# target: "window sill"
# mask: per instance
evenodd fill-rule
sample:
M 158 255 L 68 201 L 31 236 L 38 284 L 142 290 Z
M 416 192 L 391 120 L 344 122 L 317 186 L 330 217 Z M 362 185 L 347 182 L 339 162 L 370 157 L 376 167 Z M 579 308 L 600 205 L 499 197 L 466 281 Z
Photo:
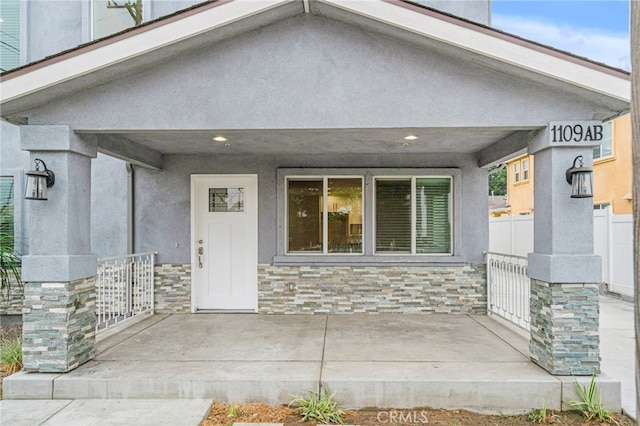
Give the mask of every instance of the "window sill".
M 274 256 L 273 263 L 276 266 L 294 266 L 299 265 L 312 266 L 316 265 L 321 266 L 391 266 L 397 265 L 422 266 L 463 266 L 466 262 L 466 258 L 462 256 L 416 255 L 377 255 L 373 256 L 357 255 L 334 256 L 330 255 L 287 255 L 283 256 Z

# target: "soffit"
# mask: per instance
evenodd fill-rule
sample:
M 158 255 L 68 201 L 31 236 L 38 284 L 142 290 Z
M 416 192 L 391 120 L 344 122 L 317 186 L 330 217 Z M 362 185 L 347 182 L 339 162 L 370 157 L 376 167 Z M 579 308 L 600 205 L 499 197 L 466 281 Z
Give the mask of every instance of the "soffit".
M 276 130 L 272 129 L 256 130 L 184 130 L 99 132 L 91 131 L 76 131 L 81 135 L 114 136 L 152 149 L 166 155 L 223 154 L 341 154 L 347 153 L 356 154 L 433 153 L 467 154 L 476 152 L 518 131 L 523 131 L 522 128 L 380 128 L 368 129 Z M 227 142 L 213 142 L 213 137 L 223 135 Z M 416 140 L 404 140 L 407 135 L 417 136 Z

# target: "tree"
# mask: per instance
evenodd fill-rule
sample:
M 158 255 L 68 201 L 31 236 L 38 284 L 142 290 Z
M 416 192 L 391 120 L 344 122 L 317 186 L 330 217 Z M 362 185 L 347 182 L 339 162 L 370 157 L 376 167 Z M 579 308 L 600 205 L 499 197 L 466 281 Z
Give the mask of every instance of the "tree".
M 494 195 L 499 196 L 506 195 L 507 191 L 507 168 L 500 166 L 498 168 L 489 171 L 489 195 Z
M 631 1 L 631 39 L 632 89 L 631 103 L 632 127 L 633 197 L 634 255 L 634 268 L 635 276 L 634 281 L 635 303 L 636 371 L 636 409 L 640 408 L 640 355 L 640 310 L 640 1 Z M 638 417 L 638 425 L 640 425 L 640 417 Z

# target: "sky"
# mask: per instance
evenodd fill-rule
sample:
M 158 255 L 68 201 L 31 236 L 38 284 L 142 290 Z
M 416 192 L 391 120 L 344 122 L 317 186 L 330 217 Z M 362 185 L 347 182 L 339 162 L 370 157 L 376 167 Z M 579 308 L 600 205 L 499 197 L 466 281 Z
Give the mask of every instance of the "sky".
M 600 62 L 630 71 L 629 0 L 492 0 L 492 10 L 491 25 L 501 30 Z

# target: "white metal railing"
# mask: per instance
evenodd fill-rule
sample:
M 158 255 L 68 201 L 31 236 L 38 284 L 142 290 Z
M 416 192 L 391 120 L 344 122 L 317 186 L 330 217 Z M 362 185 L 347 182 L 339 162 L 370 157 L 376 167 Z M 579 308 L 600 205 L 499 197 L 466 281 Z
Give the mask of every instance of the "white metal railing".
M 96 281 L 96 310 L 97 316 L 96 335 L 116 325 L 132 319 L 142 314 L 153 314 L 154 304 L 154 274 L 155 252 L 149 253 L 133 254 L 122 256 L 98 258 L 98 267 Z
M 528 267 L 527 258 L 505 254 L 489 252 L 487 256 L 487 308 L 489 313 L 495 314 L 516 325 L 530 331 L 530 279 L 528 275 Z

